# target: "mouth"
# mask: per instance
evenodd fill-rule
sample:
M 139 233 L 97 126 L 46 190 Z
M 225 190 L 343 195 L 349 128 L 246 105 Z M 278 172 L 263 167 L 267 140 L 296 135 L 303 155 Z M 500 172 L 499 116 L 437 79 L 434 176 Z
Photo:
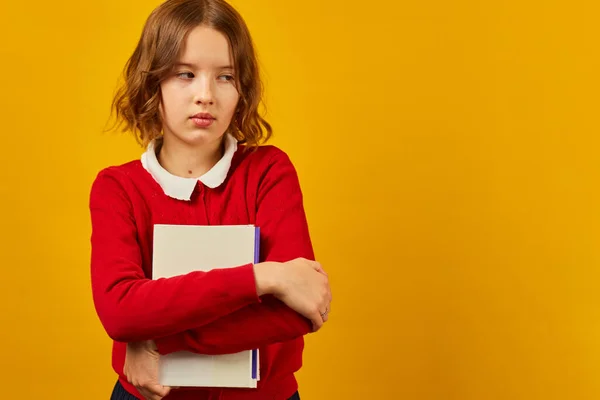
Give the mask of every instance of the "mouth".
M 215 120 L 215 118 L 212 114 L 208 113 L 199 113 L 194 115 L 190 118 L 194 119 L 211 120 Z
M 207 128 L 212 125 L 216 118 L 209 113 L 199 113 L 194 115 L 190 118 L 195 125 L 199 128 Z

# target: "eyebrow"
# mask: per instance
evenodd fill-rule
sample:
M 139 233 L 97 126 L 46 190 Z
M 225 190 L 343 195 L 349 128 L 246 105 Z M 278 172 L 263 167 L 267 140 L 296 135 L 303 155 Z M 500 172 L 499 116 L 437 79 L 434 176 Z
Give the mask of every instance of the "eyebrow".
M 196 66 L 196 65 L 189 63 L 179 62 L 174 64 L 174 67 L 184 67 L 195 68 Z M 227 65 L 223 66 L 217 67 L 217 69 L 235 69 L 230 65 Z

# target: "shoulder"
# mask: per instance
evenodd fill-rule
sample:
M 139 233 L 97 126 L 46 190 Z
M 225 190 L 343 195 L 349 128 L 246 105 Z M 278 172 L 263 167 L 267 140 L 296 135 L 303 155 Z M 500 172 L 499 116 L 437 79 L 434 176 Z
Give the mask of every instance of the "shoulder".
M 120 197 L 124 195 L 133 188 L 135 188 L 138 180 L 143 178 L 145 170 L 139 160 L 133 160 L 122 164 L 109 166 L 104 168 L 99 171 L 92 182 L 90 194 L 90 201 L 93 202 L 96 200 L 106 200 L 110 198 Z
M 294 168 L 293 164 L 288 154 L 282 149 L 274 145 L 265 145 L 252 149 L 248 149 L 244 146 L 240 144 L 238 151 L 240 154 L 240 165 L 244 165 L 258 171 L 262 171 L 264 173 L 274 168 L 276 169 L 281 167 Z
M 127 177 L 134 180 L 136 176 L 140 174 L 140 173 L 143 168 L 141 161 L 139 159 L 135 159 L 118 165 L 114 165 L 108 166 L 100 170 L 97 174 L 96 179 L 106 176 L 110 176 L 122 179 Z
M 257 191 L 257 193 L 265 193 L 274 190 L 287 193 L 291 196 L 297 193 L 301 192 L 299 179 L 297 171 L 288 153 L 276 146 L 272 145 L 264 145 L 257 148 L 251 149 L 240 149 L 239 162 L 234 167 L 234 171 L 232 175 L 232 180 L 242 183 L 244 187 Z
M 94 184 L 99 181 L 112 180 L 125 184 L 129 181 L 134 181 L 142 176 L 142 172 L 145 171 L 140 160 L 133 160 L 122 164 L 109 166 L 102 169 L 98 172 L 94 180 Z

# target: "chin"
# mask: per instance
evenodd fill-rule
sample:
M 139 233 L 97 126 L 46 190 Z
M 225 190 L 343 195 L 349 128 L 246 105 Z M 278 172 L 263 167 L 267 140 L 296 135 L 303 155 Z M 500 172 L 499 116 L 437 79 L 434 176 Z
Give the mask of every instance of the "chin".
M 177 139 L 191 146 L 196 146 L 205 144 L 220 140 L 224 137 L 224 133 L 219 133 L 214 130 L 210 129 L 196 129 L 192 131 L 182 135 L 175 135 Z

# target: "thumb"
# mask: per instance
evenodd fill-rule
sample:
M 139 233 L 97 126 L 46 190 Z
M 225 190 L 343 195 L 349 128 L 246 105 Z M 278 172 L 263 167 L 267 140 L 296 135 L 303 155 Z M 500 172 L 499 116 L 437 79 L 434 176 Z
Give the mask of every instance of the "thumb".
M 152 392 L 160 396 L 161 398 L 166 396 L 170 393 L 171 389 L 170 387 L 161 385 L 159 384 L 154 384 L 148 389 Z

